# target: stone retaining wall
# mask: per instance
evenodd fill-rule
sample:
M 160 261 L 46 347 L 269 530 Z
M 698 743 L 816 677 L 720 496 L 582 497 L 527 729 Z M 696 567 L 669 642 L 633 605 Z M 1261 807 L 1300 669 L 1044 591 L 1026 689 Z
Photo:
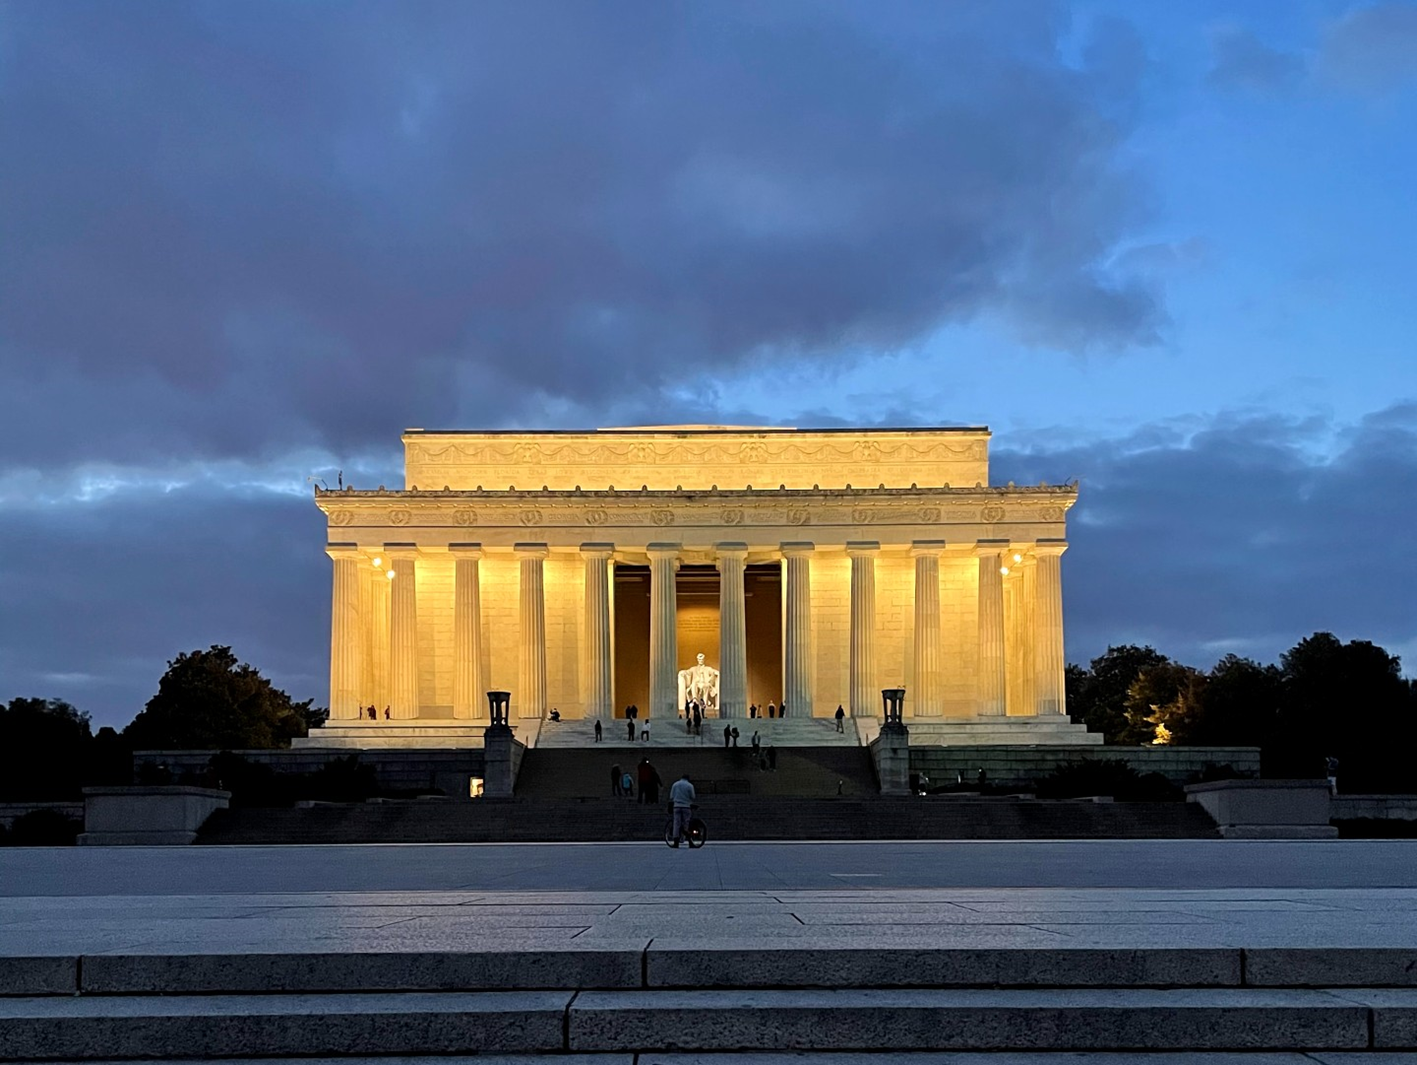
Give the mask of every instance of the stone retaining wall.
M 925 772 L 935 786 L 952 783 L 960 773 L 966 783 L 972 783 L 981 768 L 985 770 L 989 783 L 1004 786 L 1025 786 L 1049 774 L 1060 765 L 1070 762 L 1112 760 L 1125 762 L 1142 774 L 1156 772 L 1177 784 L 1186 784 L 1208 764 L 1229 765 L 1238 772 L 1258 775 L 1260 770 L 1260 749 L 1251 747 L 1078 746 L 1018 747 L 1014 746 L 911 747 L 910 754 L 911 772 Z
M 1331 799 L 1331 818 L 1336 821 L 1360 820 L 1364 819 L 1417 821 L 1417 795 L 1339 795 Z
M 35 802 L 14 802 L 0 803 L 0 825 L 8 830 L 19 817 L 38 810 L 54 810 L 74 820 L 82 821 L 84 814 L 84 803 L 80 801 L 73 802 L 65 801 L 37 801 Z
M 268 765 L 277 773 L 308 774 L 316 772 L 332 760 L 357 755 L 361 764 L 373 767 L 380 787 L 388 790 L 411 791 L 436 788 L 455 798 L 467 798 L 467 778 L 484 776 L 484 755 L 481 749 L 434 749 L 416 750 L 394 749 L 352 751 L 332 749 L 306 749 L 242 750 L 231 752 L 253 763 Z M 217 751 L 139 751 L 134 753 L 135 773 L 142 765 L 165 766 L 176 776 L 186 774 L 201 775 Z

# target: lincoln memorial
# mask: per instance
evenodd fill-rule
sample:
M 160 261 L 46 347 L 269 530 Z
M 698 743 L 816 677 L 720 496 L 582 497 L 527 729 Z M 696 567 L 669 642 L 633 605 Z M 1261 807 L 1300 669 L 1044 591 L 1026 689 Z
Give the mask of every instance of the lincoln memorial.
M 406 431 L 404 488 L 317 490 L 333 572 L 328 739 L 358 734 L 362 746 L 441 744 L 477 734 L 487 721 L 487 690 L 510 691 L 512 724 L 522 726 L 557 709 L 562 720 L 622 717 L 630 704 L 655 722 L 677 717 L 687 690 L 700 694 L 710 716 L 746 717 L 749 705 L 786 704 L 792 716 L 880 715 L 881 689 L 904 686 L 906 723 L 989 725 L 989 734 L 1029 722 L 1066 728 L 1061 564 L 1074 485 L 991 486 L 988 474 L 989 430 L 981 428 L 804 430 L 701 425 L 563 432 Z

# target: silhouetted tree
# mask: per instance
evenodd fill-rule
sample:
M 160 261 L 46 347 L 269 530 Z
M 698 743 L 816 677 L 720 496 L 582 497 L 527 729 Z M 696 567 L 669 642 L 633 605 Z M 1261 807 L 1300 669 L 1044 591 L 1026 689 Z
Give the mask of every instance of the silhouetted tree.
M 212 645 L 208 650 L 179 654 L 159 681 L 159 689 L 124 732 L 124 737 L 134 749 L 259 749 L 288 746 L 290 738 L 307 735 L 310 720 L 319 718 L 310 701 L 296 702 L 247 663 L 239 663 L 229 646 Z
M 1266 749 L 1266 774 L 1321 776 L 1323 758 L 1331 753 L 1340 759 L 1340 786 L 1346 790 L 1363 787 L 1409 789 L 1417 785 L 1417 772 L 1413 771 L 1412 746 L 1417 737 L 1417 713 L 1410 684 L 1401 677 L 1399 658 L 1366 640 L 1344 643 L 1328 632 L 1319 632 L 1301 641 L 1280 658 L 1282 694 L 1274 737 Z
M 1168 661 L 1143 667 L 1128 690 L 1126 701 L 1128 726 L 1126 735 L 1131 743 L 1190 743 L 1195 726 L 1201 719 L 1207 678 L 1202 672 L 1182 664 Z
M 77 798 L 81 787 L 87 747 L 92 737 L 89 716 L 65 701 L 34 698 L 16 698 L 0 708 L 0 796 L 12 799 Z

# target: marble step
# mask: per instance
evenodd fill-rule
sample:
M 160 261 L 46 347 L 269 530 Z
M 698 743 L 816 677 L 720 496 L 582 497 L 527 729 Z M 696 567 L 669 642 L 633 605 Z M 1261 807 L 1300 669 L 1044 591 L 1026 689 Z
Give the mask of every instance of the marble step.
M 0 1061 L 205 1057 L 213 1051 L 240 1057 L 280 1056 L 799 1050 L 1234 1050 L 1239 1051 L 1417 1049 L 1417 989 L 1353 990 L 1223 989 L 1113 989 L 1017 990 L 870 989 L 828 990 L 532 991 L 430 993 L 86 996 L 0 999 Z

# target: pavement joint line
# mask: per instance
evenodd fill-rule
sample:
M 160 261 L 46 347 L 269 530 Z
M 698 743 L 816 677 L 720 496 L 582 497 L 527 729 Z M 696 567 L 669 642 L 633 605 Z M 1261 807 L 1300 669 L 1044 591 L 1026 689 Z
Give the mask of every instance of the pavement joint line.
M 580 993 L 579 989 L 575 990 L 571 995 L 563 1011 L 562 1022 L 562 1051 L 570 1052 L 570 1034 L 571 1010 Z M 1370 1024 L 1370 1046 L 1371 1044 L 1371 1022 Z

